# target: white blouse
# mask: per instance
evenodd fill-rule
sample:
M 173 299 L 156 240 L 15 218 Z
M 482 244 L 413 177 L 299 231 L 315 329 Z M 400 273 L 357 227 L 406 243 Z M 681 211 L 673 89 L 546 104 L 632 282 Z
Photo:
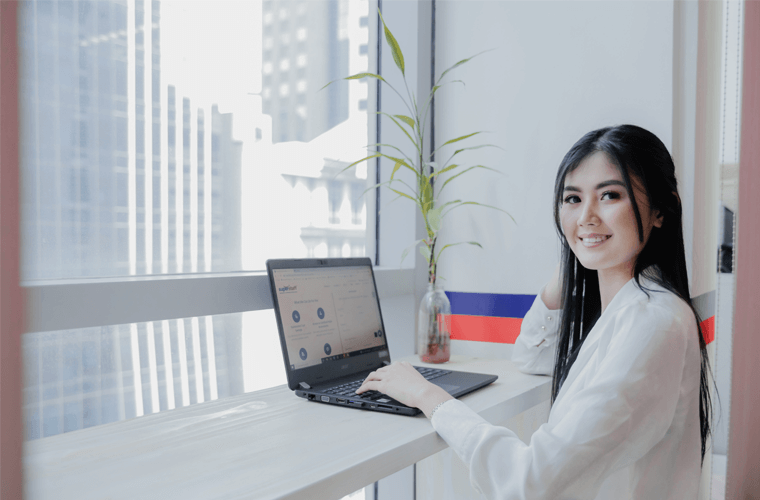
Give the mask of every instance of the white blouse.
M 459 400 L 448 401 L 434 413 L 432 426 L 468 466 L 473 487 L 490 499 L 697 499 L 701 472 L 701 448 L 699 415 L 700 355 L 695 317 L 686 303 L 671 292 L 642 277 L 640 283 L 650 290 L 649 297 L 631 280 L 616 294 L 587 337 L 551 409 L 548 422 L 539 427 L 526 446 L 512 430 L 490 424 Z M 539 294 L 523 321 L 521 331 L 513 350 L 513 361 L 524 373 L 552 375 L 558 334 L 559 311 L 548 311 Z

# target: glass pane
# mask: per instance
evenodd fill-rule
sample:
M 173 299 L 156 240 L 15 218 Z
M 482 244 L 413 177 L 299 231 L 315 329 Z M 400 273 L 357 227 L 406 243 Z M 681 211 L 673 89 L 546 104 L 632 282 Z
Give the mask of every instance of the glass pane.
M 368 81 L 339 81 L 320 91 L 328 82 L 369 69 L 368 1 L 364 0 L 168 1 L 149 0 L 41 1 L 20 3 L 23 220 L 22 225 L 23 279 L 251 270 L 262 270 L 266 258 L 365 254 L 368 245 L 367 214 L 375 213 L 361 195 L 368 184 L 366 164 L 335 177 L 350 162 L 363 156 L 368 139 Z
M 287 383 L 273 310 L 91 328 L 80 330 L 27 334 L 23 335 L 24 393 L 25 439 L 36 439 L 85 428 L 280 385 Z

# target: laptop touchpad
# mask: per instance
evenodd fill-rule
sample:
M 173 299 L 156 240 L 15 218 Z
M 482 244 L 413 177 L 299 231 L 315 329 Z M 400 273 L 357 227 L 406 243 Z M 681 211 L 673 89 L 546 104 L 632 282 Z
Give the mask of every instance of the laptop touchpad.
M 445 390 L 451 394 L 460 388 L 460 386 L 433 382 L 434 383 Z

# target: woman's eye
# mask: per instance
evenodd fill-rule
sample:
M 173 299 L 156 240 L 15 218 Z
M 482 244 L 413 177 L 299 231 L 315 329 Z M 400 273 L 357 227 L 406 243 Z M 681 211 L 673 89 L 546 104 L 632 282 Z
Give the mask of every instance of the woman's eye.
M 574 204 L 580 202 L 580 198 L 578 196 L 574 195 L 570 195 L 564 199 L 564 203 Z
M 607 198 L 605 199 L 618 199 L 620 198 L 620 194 L 616 192 L 608 192 L 610 191 L 603 193 L 602 198 L 602 200 L 604 200 L 606 196 Z

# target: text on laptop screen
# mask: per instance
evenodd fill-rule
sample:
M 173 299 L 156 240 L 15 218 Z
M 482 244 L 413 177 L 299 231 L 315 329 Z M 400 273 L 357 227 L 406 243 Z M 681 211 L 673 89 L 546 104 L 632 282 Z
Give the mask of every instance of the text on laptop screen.
M 279 269 L 273 270 L 273 275 L 291 370 L 298 369 L 350 356 L 383 349 L 385 345 L 384 333 L 370 267 L 327 267 L 323 268 Z

